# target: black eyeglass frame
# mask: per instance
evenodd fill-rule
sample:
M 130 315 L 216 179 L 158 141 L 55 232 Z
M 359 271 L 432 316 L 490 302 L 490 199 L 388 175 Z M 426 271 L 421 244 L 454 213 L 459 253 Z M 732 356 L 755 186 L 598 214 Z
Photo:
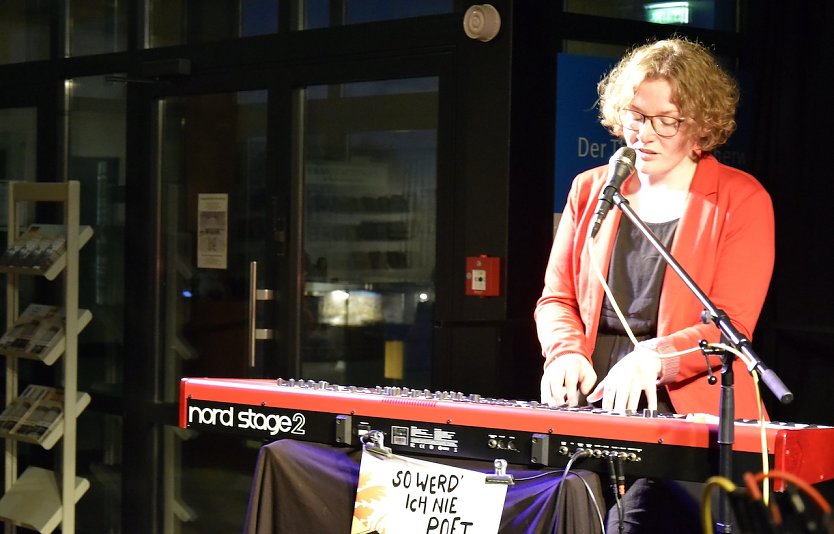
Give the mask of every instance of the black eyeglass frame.
M 686 118 L 678 117 L 673 117 L 666 115 L 648 115 L 638 111 L 628 108 L 621 108 L 618 114 L 620 121 L 622 127 L 631 131 L 638 131 L 640 128 L 632 128 L 626 125 L 622 115 L 625 113 L 630 113 L 642 117 L 638 124 L 641 126 L 645 123 L 648 118 L 656 135 L 663 138 L 671 138 L 678 134 L 681 124 L 686 121 Z M 674 124 L 665 124 L 661 121 L 660 123 L 662 127 L 674 127 L 674 133 L 670 134 L 662 134 L 658 132 L 658 128 L 653 120 L 657 118 L 662 119 L 668 119 L 674 121 Z

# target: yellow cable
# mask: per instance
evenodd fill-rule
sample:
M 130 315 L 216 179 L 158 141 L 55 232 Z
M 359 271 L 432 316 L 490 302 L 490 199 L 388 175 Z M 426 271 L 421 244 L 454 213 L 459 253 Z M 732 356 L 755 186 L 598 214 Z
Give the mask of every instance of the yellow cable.
M 757 404 L 762 454 L 762 471 L 766 478 L 762 481 L 763 489 L 763 502 L 766 507 L 769 506 L 770 486 L 770 481 L 767 477 L 769 470 L 768 454 L 765 423 L 763 415 L 763 404 L 761 395 L 759 378 L 757 370 L 751 372 L 754 381 Z
M 730 480 L 721 476 L 711 476 L 706 482 L 702 494 L 702 524 L 704 534 L 714 534 L 712 514 L 711 493 L 714 487 L 718 487 L 728 493 L 736 492 L 736 485 Z

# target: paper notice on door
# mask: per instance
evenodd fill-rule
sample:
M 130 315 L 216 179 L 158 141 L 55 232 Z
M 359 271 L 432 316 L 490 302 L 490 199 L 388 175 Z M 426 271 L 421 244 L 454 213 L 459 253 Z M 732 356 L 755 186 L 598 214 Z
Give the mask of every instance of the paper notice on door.
M 228 194 L 199 194 L 198 199 L 198 218 L 197 225 L 198 229 L 197 244 L 197 268 L 227 269 L 228 225 Z

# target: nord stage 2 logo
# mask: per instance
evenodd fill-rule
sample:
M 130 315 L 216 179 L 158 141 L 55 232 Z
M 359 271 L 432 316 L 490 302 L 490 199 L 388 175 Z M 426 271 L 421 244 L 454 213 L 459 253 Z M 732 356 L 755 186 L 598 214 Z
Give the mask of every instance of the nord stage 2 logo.
M 257 406 L 232 404 L 188 399 L 187 406 L 187 427 L 268 439 L 276 439 L 289 438 L 306 441 L 319 441 L 328 442 L 335 438 L 335 426 L 336 414 Z

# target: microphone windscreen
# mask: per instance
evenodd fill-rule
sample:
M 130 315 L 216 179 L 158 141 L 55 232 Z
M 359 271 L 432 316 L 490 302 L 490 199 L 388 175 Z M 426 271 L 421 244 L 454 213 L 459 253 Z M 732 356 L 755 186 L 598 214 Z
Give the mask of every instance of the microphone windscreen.
M 631 170 L 633 170 L 636 159 L 636 151 L 632 148 L 627 146 L 623 146 L 615 152 L 613 156 L 610 158 L 609 163 L 613 165 L 620 164 L 624 165 Z

